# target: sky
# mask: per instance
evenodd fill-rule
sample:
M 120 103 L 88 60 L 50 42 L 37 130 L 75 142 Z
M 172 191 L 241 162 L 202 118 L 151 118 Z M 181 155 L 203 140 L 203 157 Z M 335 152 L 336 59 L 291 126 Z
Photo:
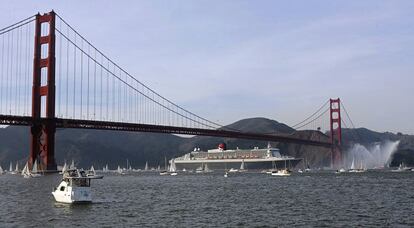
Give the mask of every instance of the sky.
M 414 111 L 414 16 L 414 1 L 319 1 L 315 0 L 275 1 L 126 1 L 6 1 L 1 3 L 0 27 L 4 27 L 38 12 L 44 13 L 53 9 L 96 46 L 131 74 L 162 95 L 191 111 L 218 123 L 228 124 L 244 118 L 265 117 L 292 125 L 306 118 L 330 98 L 341 98 L 356 127 L 365 127 L 373 130 L 399 132 L 414 134 L 414 125 L 412 115 Z

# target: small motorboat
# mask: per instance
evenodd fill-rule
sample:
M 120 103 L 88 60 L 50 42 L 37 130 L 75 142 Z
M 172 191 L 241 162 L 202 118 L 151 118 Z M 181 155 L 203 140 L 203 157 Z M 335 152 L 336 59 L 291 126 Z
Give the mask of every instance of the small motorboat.
M 238 169 L 231 168 L 228 172 L 230 173 L 234 173 L 238 172 Z
M 87 176 L 84 170 L 75 169 L 71 170 L 68 170 L 63 173 L 63 177 L 61 182 L 58 187 L 54 188 L 52 194 L 57 202 L 66 203 L 88 203 L 92 202 L 92 196 L 90 184 L 92 179 L 102 179 L 104 176 Z
M 336 174 L 344 173 L 347 171 L 343 168 L 340 169 L 335 171 Z
M 287 169 L 283 169 L 275 171 L 274 171 L 270 174 L 273 176 L 289 176 L 291 175 L 291 171 Z
M 161 176 L 166 175 L 170 174 L 169 173 L 168 171 L 164 170 L 160 172 L 160 174 Z

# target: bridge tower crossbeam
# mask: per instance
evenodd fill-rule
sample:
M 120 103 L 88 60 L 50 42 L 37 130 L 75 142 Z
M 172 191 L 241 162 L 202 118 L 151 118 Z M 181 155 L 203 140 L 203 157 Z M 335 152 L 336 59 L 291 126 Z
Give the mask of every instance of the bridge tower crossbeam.
M 31 138 L 29 162 L 30 169 L 37 158 L 40 162 L 40 165 L 43 170 L 57 170 L 54 154 L 56 125 L 55 116 L 55 14 L 53 11 L 43 15 L 37 14 L 35 22 L 34 62 L 33 67 L 32 105 L 32 118 L 34 121 L 31 127 Z M 45 53 L 42 53 L 42 46 L 47 46 L 47 54 L 44 58 Z M 47 27 L 47 34 L 42 34 L 42 26 Z M 44 106 L 42 104 L 42 100 L 46 100 Z M 45 115 L 41 116 L 43 112 Z
M 340 99 L 338 98 L 336 99 L 330 99 L 330 127 L 331 151 L 331 164 L 332 168 L 340 168 L 342 165 L 342 155 L 341 148 L 342 144 L 341 117 Z

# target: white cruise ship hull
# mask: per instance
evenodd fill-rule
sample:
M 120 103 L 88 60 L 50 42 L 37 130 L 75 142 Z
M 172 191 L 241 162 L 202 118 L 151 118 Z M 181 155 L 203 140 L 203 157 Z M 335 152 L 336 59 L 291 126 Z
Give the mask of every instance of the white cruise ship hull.
M 191 170 L 196 170 L 206 166 L 211 170 L 239 169 L 240 169 L 242 163 L 244 160 L 244 169 L 251 170 L 262 170 L 276 168 L 285 168 L 285 163 L 287 168 L 293 168 L 302 160 L 297 158 L 289 158 L 285 159 L 277 158 L 262 159 L 258 158 L 259 159 L 219 159 L 215 160 L 211 159 L 187 160 L 174 160 L 177 170 L 184 170 L 182 169 Z

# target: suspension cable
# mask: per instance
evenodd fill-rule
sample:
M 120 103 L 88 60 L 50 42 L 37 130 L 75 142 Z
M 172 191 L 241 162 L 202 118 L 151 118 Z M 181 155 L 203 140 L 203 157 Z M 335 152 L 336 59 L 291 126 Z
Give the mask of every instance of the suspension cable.
M 292 126 L 292 128 L 296 129 L 301 128 L 296 126 L 302 125 L 305 122 L 310 119 L 318 113 L 328 104 L 329 100 L 327 100 L 320 108 L 311 115 L 304 120 Z M 305 125 L 305 126 L 309 124 L 309 123 Z M 314 120 L 310 121 L 311 122 Z

